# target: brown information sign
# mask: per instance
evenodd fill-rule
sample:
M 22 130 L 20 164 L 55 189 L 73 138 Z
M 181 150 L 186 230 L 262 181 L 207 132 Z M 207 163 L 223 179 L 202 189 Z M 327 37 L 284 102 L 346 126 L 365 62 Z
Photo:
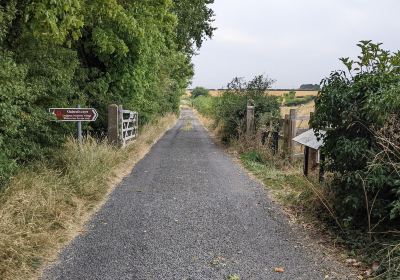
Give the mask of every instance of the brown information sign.
M 56 117 L 57 121 L 70 122 L 77 122 L 81 121 L 88 122 L 92 122 L 96 120 L 98 116 L 98 114 L 96 110 L 92 108 L 50 108 L 49 111 L 52 114 Z

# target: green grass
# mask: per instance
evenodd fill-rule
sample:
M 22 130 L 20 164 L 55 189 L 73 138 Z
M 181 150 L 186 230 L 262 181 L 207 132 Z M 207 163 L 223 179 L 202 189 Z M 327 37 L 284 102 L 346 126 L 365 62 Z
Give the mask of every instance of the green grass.
M 316 183 L 308 181 L 302 174 L 301 166 L 294 166 L 289 167 L 278 158 L 273 160 L 265 158 L 262 153 L 253 150 L 241 154 L 240 158 L 243 165 L 255 176 L 263 182 L 266 187 L 272 192 L 274 198 L 287 208 L 291 209 L 302 222 L 310 223 L 323 230 L 320 234 L 327 234 L 334 239 L 336 244 L 348 250 L 344 253 L 349 257 L 363 261 L 367 266 L 375 261 L 380 261 L 380 268 L 376 273 L 375 279 L 400 279 L 400 245 L 399 236 L 400 232 L 394 234 L 386 233 L 379 235 L 375 235 L 372 243 L 366 231 L 360 230 L 355 230 L 345 229 L 342 231 L 336 226 L 333 216 L 329 214 L 315 190 L 323 197 L 328 205 L 330 199 L 326 186 L 321 186 Z
M 304 96 L 304 97 L 286 98 L 284 102 L 284 106 L 297 106 L 308 103 L 316 98 L 315 96 Z
M 303 210 L 306 209 L 315 210 L 314 207 L 317 203 L 319 207 L 318 199 L 310 187 L 310 182 L 303 177 L 301 168 L 292 168 L 283 170 L 278 166 L 276 166 L 274 162 L 264 159 L 262 155 L 256 151 L 250 151 L 241 155 L 240 159 L 244 166 L 263 182 L 265 186 L 273 192 L 274 196 L 286 206 L 296 207 Z

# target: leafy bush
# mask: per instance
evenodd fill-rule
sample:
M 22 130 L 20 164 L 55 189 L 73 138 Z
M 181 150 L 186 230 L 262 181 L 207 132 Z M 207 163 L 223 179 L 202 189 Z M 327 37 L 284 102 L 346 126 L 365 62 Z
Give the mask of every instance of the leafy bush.
M 200 96 L 193 100 L 193 106 L 202 114 L 206 116 L 213 116 L 214 114 L 215 108 L 215 104 L 218 97 L 204 96 Z
M 196 87 L 192 92 L 192 97 L 195 98 L 199 97 L 200 96 L 208 96 L 209 92 L 209 90 L 203 87 Z
M 377 132 L 388 126 L 389 119 L 399 115 L 400 109 L 400 52 L 391 53 L 382 49 L 380 44 L 374 44 L 369 41 L 361 41 L 358 45 L 361 49 L 359 60 L 354 61 L 347 58 L 341 59 L 349 72 L 335 71 L 327 78 L 323 80 L 323 87 L 316 100 L 316 109 L 311 125 L 316 129 L 328 129 L 325 139 L 323 151 L 327 157 L 326 167 L 334 174 L 333 189 L 336 199 L 334 203 L 337 213 L 342 219 L 345 225 L 356 225 L 365 227 L 370 231 L 385 225 L 392 227 L 398 225 L 400 214 L 400 176 L 398 171 L 399 155 L 389 143 L 382 145 L 382 139 Z M 395 129 L 386 130 L 395 138 L 400 136 L 399 131 Z
M 272 116 L 279 116 L 279 103 L 277 98 L 272 96 L 268 96 L 266 92 L 271 86 L 274 81 L 262 75 L 258 75 L 252 80 L 248 82 L 241 78 L 234 78 L 228 85 L 228 89 L 224 92 L 222 96 L 217 99 L 215 111 L 215 118 L 218 123 L 222 125 L 221 135 L 223 141 L 229 141 L 234 138 L 236 138 L 244 131 L 246 115 L 247 102 L 251 99 L 254 101 L 255 107 L 255 117 L 256 127 L 262 125 L 260 122 L 262 115 L 269 114 Z

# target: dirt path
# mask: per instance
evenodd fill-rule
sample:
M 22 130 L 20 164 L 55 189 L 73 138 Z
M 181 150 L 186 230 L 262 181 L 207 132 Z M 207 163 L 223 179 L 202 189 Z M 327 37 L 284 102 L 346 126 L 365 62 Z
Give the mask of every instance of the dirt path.
M 326 274 L 332 279 L 346 279 L 349 272 L 338 263 L 327 260 L 316 246 L 305 244 L 303 235 L 290 226 L 278 206 L 269 200 L 263 186 L 253 180 L 223 151 L 216 146 L 190 110 L 185 110 L 176 126 L 165 135 L 142 161 L 137 164 L 133 171 L 111 195 L 104 207 L 93 217 L 87 227 L 87 232 L 75 239 L 61 254 L 58 262 L 46 270 L 44 279 L 189 279 L 224 279 L 235 274 L 240 275 L 240 279 L 325 279 Z M 282 273 L 275 272 L 273 268 L 282 266 L 286 270 Z

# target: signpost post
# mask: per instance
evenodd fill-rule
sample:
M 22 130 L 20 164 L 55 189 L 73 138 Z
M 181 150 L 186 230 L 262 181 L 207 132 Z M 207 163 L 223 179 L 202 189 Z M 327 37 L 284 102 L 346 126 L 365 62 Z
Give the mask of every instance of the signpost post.
M 82 143 L 82 122 L 93 122 L 97 120 L 98 114 L 96 110 L 92 108 L 80 108 L 80 105 L 78 105 L 77 108 L 50 108 L 48 111 L 56 117 L 56 121 L 65 122 L 77 122 L 77 137 L 80 144 Z
M 82 121 L 77 121 L 77 137 L 79 144 L 82 144 Z M 81 109 L 81 105 L 78 105 L 77 108 L 80 109 Z

